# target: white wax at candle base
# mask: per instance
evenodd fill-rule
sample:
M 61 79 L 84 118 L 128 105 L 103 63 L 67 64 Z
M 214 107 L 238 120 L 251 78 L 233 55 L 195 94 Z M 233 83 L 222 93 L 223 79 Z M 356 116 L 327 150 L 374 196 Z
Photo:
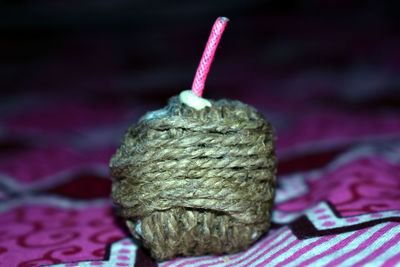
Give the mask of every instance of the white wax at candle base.
M 185 90 L 180 93 L 179 98 L 181 102 L 197 110 L 200 110 L 206 107 L 210 107 L 212 106 L 211 102 L 204 98 L 200 97 L 195 94 L 190 90 Z

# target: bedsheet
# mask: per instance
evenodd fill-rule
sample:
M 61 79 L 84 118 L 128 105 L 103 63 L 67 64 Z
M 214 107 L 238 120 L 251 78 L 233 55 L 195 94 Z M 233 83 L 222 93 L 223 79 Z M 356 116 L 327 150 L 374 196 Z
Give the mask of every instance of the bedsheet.
M 49 77 L 51 90 L 9 92 L 1 98 L 0 149 L 0 266 L 193 266 L 400 266 L 400 134 L 399 61 L 399 37 L 388 29 L 383 38 L 381 29 L 362 29 L 355 33 L 352 28 L 330 28 L 329 32 L 317 26 L 310 28 L 310 22 L 301 18 L 265 18 L 258 14 L 239 20 L 244 32 L 251 28 L 247 36 L 263 29 L 273 35 L 253 47 L 253 59 L 228 52 L 218 52 L 204 96 L 234 98 L 257 107 L 275 127 L 277 136 L 276 145 L 279 164 L 271 229 L 247 250 L 233 255 L 210 255 L 198 257 L 181 257 L 165 262 L 154 262 L 139 244 L 131 238 L 122 220 L 118 217 L 109 196 L 111 185 L 107 164 L 126 128 L 148 110 L 162 107 L 169 97 L 180 92 L 192 75 L 187 70 L 166 68 L 156 69 L 144 63 L 146 54 L 132 64 L 142 66 L 139 74 L 128 77 L 137 82 L 118 90 L 125 79 L 111 58 L 91 48 L 101 46 L 101 42 L 89 42 L 85 39 L 75 47 L 70 43 L 55 60 L 38 63 L 44 77 Z M 99 75 L 73 76 L 75 83 L 67 83 L 61 70 L 71 71 L 75 66 L 79 70 L 90 68 Z M 228 43 L 236 38 L 234 32 L 230 36 L 228 27 L 226 40 L 222 39 L 222 48 L 232 51 L 245 44 L 243 40 L 231 48 Z M 177 55 L 180 47 L 175 47 L 170 35 L 164 33 L 160 36 L 171 43 L 170 50 Z M 194 69 L 200 54 L 189 59 Z M 196 31 L 204 31 L 203 38 L 207 33 L 208 25 Z M 267 28 L 272 22 L 282 28 Z M 30 79 L 33 84 L 43 80 Z M 112 49 L 115 57 L 121 56 Z

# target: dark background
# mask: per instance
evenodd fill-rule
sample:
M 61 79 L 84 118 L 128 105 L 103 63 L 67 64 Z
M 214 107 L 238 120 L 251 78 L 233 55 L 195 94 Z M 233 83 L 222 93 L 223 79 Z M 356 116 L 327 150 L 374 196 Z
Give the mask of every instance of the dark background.
M 2 111 L 6 113 L 8 100 L 22 96 L 50 101 L 55 97 L 74 97 L 95 102 L 99 99 L 107 99 L 111 102 L 128 106 L 138 102 L 145 102 L 152 107 L 164 105 L 168 97 L 190 87 L 212 24 L 217 16 L 225 16 L 231 19 L 223 37 L 206 85 L 205 97 L 215 98 L 226 97 L 248 101 L 258 107 L 265 106 L 265 102 L 257 102 L 255 97 L 267 91 L 279 101 L 287 101 L 293 98 L 301 98 L 303 88 L 312 87 L 321 105 L 342 104 L 356 108 L 367 103 L 391 108 L 400 106 L 397 95 L 399 84 L 398 75 L 400 71 L 400 45 L 398 11 L 400 6 L 394 1 L 316 1 L 259 1 L 255 0 L 191 1 L 25 1 L 0 2 L 0 94 L 3 103 Z
M 391 138 L 397 141 L 399 135 L 400 93 L 400 26 L 398 1 L 344 0 L 296 0 L 282 1 L 238 0 L 169 1 L 95 0 L 54 0 L 40 1 L 28 0 L 12 1 L 0 1 L 0 201 L 11 201 L 30 196 L 46 198 L 52 196 L 86 201 L 98 199 L 109 200 L 111 185 L 108 164 L 124 133 L 144 112 L 165 106 L 168 98 L 190 87 L 213 23 L 218 16 L 227 16 L 230 20 L 224 33 L 206 84 L 204 97 L 237 99 L 254 106 L 263 113 L 276 129 L 276 145 L 279 162 L 277 176 L 326 167 L 351 146 L 384 140 L 383 147 L 397 147 L 389 142 Z M 123 237 L 119 226 L 114 225 L 114 230 L 103 246 Z M 365 178 L 369 187 L 376 186 L 365 169 Z M 112 225 L 112 212 L 106 214 L 110 221 L 105 227 Z M 24 261 L 33 257 L 19 253 Z M 103 258 L 104 249 L 95 258 Z M 395 193 L 388 193 L 387 200 Z M 99 221 L 104 222 L 103 214 Z

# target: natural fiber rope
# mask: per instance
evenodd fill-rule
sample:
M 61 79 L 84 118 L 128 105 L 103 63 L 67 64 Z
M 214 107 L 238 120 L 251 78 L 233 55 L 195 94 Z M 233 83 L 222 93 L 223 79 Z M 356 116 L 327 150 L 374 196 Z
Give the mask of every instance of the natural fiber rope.
M 215 102 L 211 101 L 212 107 L 198 111 L 180 103 L 177 97 L 173 97 L 165 109 L 145 115 L 138 123 L 129 129 L 123 139 L 120 147 L 112 158 L 110 164 L 113 180 L 112 199 L 121 206 L 121 215 L 127 219 L 127 224 L 134 236 L 143 240 L 144 245 L 149 248 L 154 258 L 161 260 L 169 259 L 179 255 L 191 255 L 232 253 L 246 248 L 263 234 L 269 228 L 275 181 L 276 161 L 274 152 L 273 133 L 270 125 L 255 109 L 237 101 L 222 100 Z

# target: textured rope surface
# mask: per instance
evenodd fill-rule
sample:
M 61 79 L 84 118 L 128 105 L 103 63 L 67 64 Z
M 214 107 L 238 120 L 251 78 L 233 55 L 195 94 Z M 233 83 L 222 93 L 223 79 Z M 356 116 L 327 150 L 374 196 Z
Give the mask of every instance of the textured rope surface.
M 223 17 L 219 17 L 215 22 L 212 29 L 207 43 L 204 51 L 198 68 L 192 85 L 192 92 L 202 98 L 202 95 L 206 79 L 217 47 L 223 32 L 226 26 L 229 19 Z
M 144 245 L 151 249 L 152 256 L 159 260 L 169 259 L 179 255 L 191 255 L 231 253 L 244 249 L 259 238 L 268 229 L 270 222 L 269 218 L 272 205 L 275 181 L 276 163 L 273 140 L 273 132 L 269 123 L 253 108 L 237 101 L 222 100 L 215 102 L 211 101 L 212 107 L 197 111 L 181 103 L 177 97 L 173 97 L 165 109 L 145 115 L 138 123 L 129 129 L 123 139 L 120 147 L 112 158 L 110 164 L 113 180 L 112 199 L 121 206 L 121 212 L 133 234 L 143 240 Z M 135 229 L 140 220 L 140 237 Z

